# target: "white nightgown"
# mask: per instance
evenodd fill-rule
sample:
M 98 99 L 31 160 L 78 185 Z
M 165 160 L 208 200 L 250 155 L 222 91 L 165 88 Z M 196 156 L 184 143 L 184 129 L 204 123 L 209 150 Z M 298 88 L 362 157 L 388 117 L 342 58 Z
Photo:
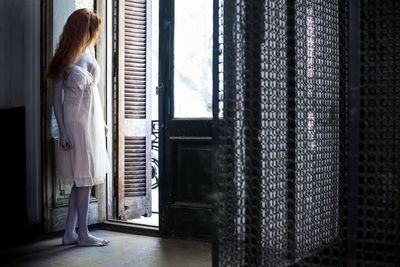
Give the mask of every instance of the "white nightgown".
M 97 86 L 100 76 L 100 69 L 94 55 L 94 48 L 91 46 L 84 51 L 77 63 L 87 61 L 87 65 L 90 71 L 76 63 L 73 67 L 69 75 L 63 82 L 64 97 L 63 106 L 64 124 L 65 130 L 70 136 L 73 149 L 65 151 L 59 142 L 58 148 L 58 164 L 57 171 L 62 184 L 75 183 L 77 187 L 84 186 L 91 186 L 105 182 L 106 173 L 111 174 L 111 168 L 106 149 L 105 126 L 103 115 L 103 110 Z

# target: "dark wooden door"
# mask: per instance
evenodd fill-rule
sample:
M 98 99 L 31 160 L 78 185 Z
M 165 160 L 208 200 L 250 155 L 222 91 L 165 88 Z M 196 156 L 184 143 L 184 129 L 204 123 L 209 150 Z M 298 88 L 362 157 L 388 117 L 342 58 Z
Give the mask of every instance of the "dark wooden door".
M 215 103 L 213 103 L 213 92 L 216 85 L 215 80 L 215 60 L 214 15 L 213 0 L 196 1 L 170 0 L 160 2 L 160 43 L 159 88 L 160 106 L 159 110 L 160 128 L 160 213 L 161 217 L 160 224 L 161 231 L 167 234 L 203 237 L 210 237 L 214 226 L 213 211 L 216 194 L 214 182 L 215 172 L 215 147 L 213 141 L 212 122 L 215 115 Z

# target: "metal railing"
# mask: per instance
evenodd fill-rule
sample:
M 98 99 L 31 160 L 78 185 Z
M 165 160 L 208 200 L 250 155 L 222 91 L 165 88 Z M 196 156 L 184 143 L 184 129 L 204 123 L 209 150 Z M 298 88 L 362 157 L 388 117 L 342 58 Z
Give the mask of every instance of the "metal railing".
M 151 154 L 152 160 L 151 158 L 152 174 L 152 189 L 154 189 L 158 187 L 159 179 L 159 162 L 158 158 L 159 154 L 159 121 L 157 120 L 152 120 L 152 137 Z

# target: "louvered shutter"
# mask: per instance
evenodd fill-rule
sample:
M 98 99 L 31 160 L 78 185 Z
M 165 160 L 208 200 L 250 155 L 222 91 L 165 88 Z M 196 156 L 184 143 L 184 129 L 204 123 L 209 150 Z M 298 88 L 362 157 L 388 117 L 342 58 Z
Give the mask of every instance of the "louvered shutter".
M 151 73 L 146 73 L 146 68 L 149 63 L 149 37 L 147 33 L 147 7 L 146 0 L 125 0 L 119 2 L 118 68 L 119 66 L 118 77 L 118 143 L 118 217 L 122 220 L 127 220 L 151 215 L 151 132 L 150 101 L 151 91 L 149 79 Z

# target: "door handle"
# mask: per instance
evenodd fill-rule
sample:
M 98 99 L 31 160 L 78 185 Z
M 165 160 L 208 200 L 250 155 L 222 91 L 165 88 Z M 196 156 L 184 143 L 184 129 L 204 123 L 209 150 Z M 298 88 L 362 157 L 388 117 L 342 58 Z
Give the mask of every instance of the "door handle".
M 158 86 L 156 86 L 156 94 L 159 95 L 161 89 L 162 90 L 166 88 L 162 85 Z

